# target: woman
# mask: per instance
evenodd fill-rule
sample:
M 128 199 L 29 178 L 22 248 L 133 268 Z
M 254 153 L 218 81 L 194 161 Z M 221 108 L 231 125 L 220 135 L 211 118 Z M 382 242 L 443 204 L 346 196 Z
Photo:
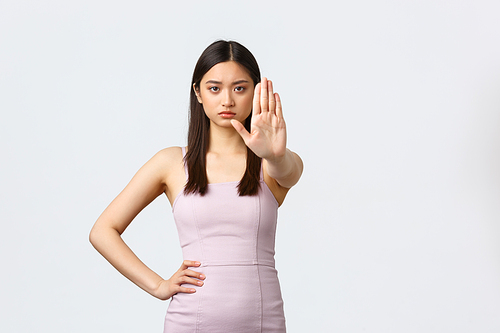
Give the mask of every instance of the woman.
M 277 211 L 288 191 L 300 178 L 303 166 L 300 157 L 286 148 L 286 131 L 279 94 L 273 92 L 273 83 L 265 78 L 261 81 L 259 68 L 253 55 L 241 44 L 231 41 L 216 41 L 202 53 L 193 73 L 190 108 L 190 121 L 187 148 L 171 147 L 159 152 L 141 168 L 126 187 L 98 218 L 90 234 L 90 242 L 121 273 L 145 291 L 162 300 L 171 299 L 165 321 L 165 332 L 285 332 L 285 321 L 279 284 L 274 264 L 274 245 Z M 166 194 L 172 206 L 182 248 L 184 260 L 179 270 L 168 279 L 163 279 L 139 260 L 123 241 L 120 236 L 136 215 L 162 192 Z

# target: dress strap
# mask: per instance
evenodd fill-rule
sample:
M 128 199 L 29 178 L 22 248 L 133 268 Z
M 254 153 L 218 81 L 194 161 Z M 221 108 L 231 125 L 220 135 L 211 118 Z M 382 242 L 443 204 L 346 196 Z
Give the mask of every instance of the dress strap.
M 185 174 L 186 180 L 188 180 L 188 171 L 187 164 L 185 160 L 186 152 L 186 147 L 183 146 L 182 148 L 181 146 L 183 158 L 183 162 Z

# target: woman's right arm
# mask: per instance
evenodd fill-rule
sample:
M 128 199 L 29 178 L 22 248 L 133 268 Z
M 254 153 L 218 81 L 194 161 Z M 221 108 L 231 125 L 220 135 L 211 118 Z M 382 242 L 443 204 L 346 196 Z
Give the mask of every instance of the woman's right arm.
M 178 292 L 193 293 L 194 289 L 180 286 L 184 283 L 199 285 L 204 276 L 197 272 L 191 271 L 188 267 L 198 267 L 200 262 L 192 261 L 184 261 L 179 270 L 169 279 L 165 280 L 144 264 L 122 240 L 121 235 L 139 212 L 157 197 L 166 191 L 167 187 L 166 181 L 168 172 L 173 169 L 174 164 L 178 162 L 175 157 L 175 148 L 168 148 L 159 152 L 140 169 L 121 193 L 117 196 L 96 221 L 90 233 L 90 241 L 97 251 L 102 255 L 122 274 L 145 291 L 160 299 L 165 300 Z

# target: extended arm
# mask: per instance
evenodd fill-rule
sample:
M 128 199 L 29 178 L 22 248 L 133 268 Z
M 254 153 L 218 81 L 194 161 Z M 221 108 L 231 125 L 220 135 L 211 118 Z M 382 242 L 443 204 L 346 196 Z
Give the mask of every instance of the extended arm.
M 286 125 L 283 117 L 281 100 L 278 94 L 273 92 L 273 84 L 265 78 L 255 88 L 252 116 L 251 133 L 247 132 L 242 124 L 235 120 L 231 122 L 233 126 L 241 136 L 248 147 L 258 156 L 264 159 L 264 167 L 268 175 L 274 179 L 282 187 L 289 188 L 297 183 L 302 173 L 303 167 L 302 161 L 298 155 L 286 148 Z
M 276 161 L 264 160 L 264 169 L 265 167 L 269 176 L 276 180 L 279 185 L 285 188 L 290 188 L 296 184 L 300 178 L 303 170 L 303 163 L 300 157 L 295 153 L 287 149 L 285 155 L 280 160 Z

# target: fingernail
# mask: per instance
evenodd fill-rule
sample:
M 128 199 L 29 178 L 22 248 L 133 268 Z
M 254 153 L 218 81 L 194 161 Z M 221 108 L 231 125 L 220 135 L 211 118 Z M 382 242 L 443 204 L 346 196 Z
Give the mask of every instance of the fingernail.
M 191 292 L 196 292 L 196 290 L 195 289 L 191 289 Z
M 205 279 L 205 277 L 202 273 L 200 276 L 200 279 Z
M 197 284 L 201 286 L 203 283 L 202 281 L 198 281 Z

